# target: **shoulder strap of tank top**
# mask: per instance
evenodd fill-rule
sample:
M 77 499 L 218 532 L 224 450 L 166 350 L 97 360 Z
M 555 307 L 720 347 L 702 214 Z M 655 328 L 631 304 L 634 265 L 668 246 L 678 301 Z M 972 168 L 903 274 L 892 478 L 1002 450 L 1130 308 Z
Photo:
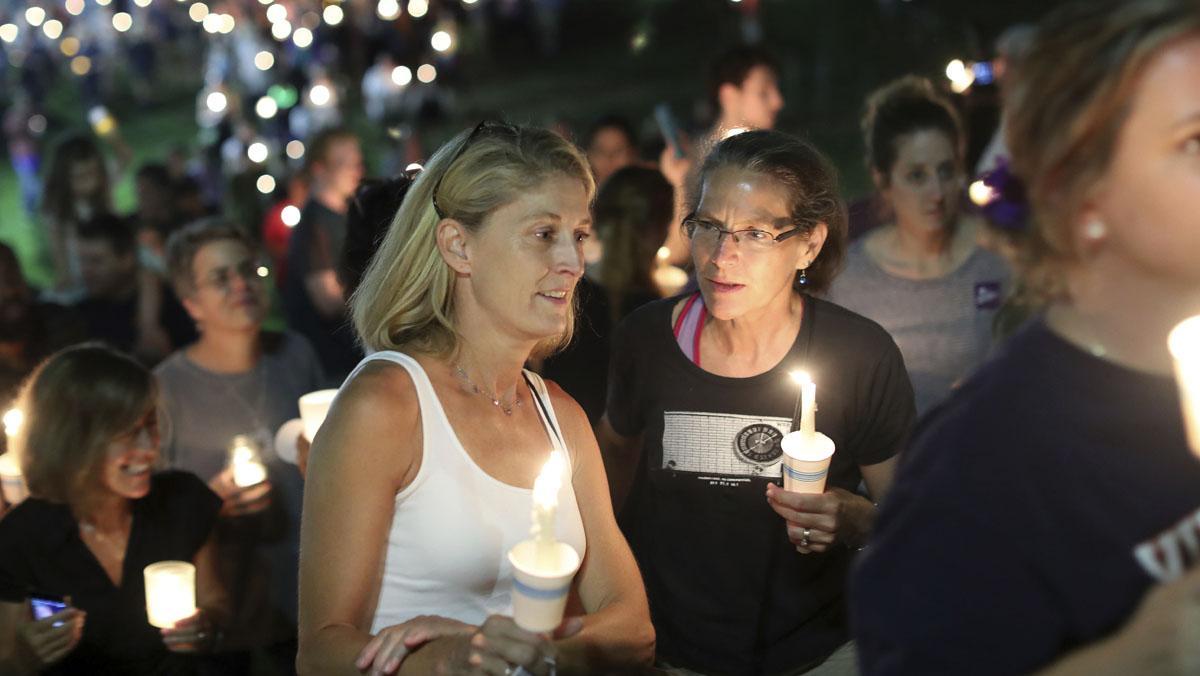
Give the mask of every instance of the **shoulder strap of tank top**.
M 533 396 L 532 397 L 539 416 L 555 448 L 567 457 L 568 463 L 571 460 L 566 448 L 565 440 L 551 415 L 548 399 L 548 391 L 545 399 L 543 395 L 545 391 L 544 384 L 539 377 L 525 370 L 523 374 Z
M 707 316 L 706 307 L 700 292 L 695 292 L 686 302 L 675 323 L 673 331 L 677 343 L 685 355 L 690 360 L 698 366 L 700 365 L 700 345 L 701 331 Z

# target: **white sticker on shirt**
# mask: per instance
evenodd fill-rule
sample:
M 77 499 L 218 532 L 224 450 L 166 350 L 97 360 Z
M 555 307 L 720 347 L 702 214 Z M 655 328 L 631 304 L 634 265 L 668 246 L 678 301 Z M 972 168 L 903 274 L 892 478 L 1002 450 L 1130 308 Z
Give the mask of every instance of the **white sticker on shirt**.
M 696 412 L 668 411 L 664 415 L 663 451 L 661 469 L 701 474 L 698 478 L 716 483 L 741 483 L 755 477 L 779 478 L 782 452 L 779 441 L 791 428 L 791 421 L 787 418 Z
M 1134 557 L 1146 573 L 1159 582 L 1169 582 L 1182 576 L 1186 570 L 1195 565 L 1200 565 L 1200 510 L 1197 510 L 1170 529 L 1136 546 L 1133 552 Z

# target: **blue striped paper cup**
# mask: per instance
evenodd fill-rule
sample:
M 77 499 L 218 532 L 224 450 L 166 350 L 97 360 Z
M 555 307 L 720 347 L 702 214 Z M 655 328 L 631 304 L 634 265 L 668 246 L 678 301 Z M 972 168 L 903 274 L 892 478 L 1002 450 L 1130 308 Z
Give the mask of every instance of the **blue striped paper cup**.
M 513 570 L 513 616 L 518 626 L 528 631 L 538 633 L 554 631 L 561 623 L 571 582 L 581 563 L 581 557 L 570 545 L 560 542 L 553 543 L 552 561 L 547 565 L 539 565 L 537 543 L 527 539 L 513 547 L 507 555 Z
M 801 432 L 797 431 L 785 435 L 781 442 L 783 453 L 781 468 L 784 489 L 791 492 L 814 494 L 819 494 L 824 492 L 831 459 L 836 449 L 834 442 L 827 436 L 818 432 L 808 437 Z

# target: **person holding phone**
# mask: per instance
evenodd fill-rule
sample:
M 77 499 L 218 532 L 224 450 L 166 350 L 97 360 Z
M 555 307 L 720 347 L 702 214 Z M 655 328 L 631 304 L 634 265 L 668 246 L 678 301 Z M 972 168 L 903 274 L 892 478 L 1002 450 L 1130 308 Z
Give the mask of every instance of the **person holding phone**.
M 26 419 L 11 445 L 20 458 L 31 496 L 0 519 L 0 674 L 195 674 L 197 654 L 215 645 L 227 614 L 224 593 L 215 581 L 211 535 L 222 501 L 193 474 L 154 471 L 159 458 L 157 387 L 151 373 L 130 358 L 106 347 L 88 343 L 58 352 L 35 370 L 17 402 Z M 197 567 L 197 613 L 169 629 L 157 629 L 148 623 L 142 570 L 149 564 L 166 560 L 190 561 Z

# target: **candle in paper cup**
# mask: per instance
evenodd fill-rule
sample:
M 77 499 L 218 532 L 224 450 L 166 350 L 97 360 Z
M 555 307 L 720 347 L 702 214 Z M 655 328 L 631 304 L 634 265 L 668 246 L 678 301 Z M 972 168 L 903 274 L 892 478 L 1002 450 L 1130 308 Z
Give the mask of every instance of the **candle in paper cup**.
M 5 502 L 10 506 L 14 506 L 28 497 L 28 492 L 21 469 L 14 453 L 10 452 L 0 455 L 0 486 Z
M 267 479 L 267 473 L 259 452 L 257 443 L 252 437 L 245 435 L 237 435 L 231 443 L 230 452 L 230 464 L 233 474 L 234 483 L 241 488 L 257 485 Z
M 307 440 L 311 443 L 314 439 L 326 416 L 333 401 L 339 391 L 333 388 L 311 392 L 301 396 L 298 403 L 301 417 L 304 423 L 304 433 Z
M 548 568 L 539 565 L 538 544 L 532 540 L 526 540 L 513 547 L 507 555 L 513 570 L 513 616 L 516 624 L 527 631 L 538 633 L 554 631 L 561 623 L 571 582 L 581 563 L 580 555 L 571 546 L 561 542 L 554 542 L 556 567 Z
M 1169 335 L 1168 346 L 1174 360 L 1176 376 L 1180 394 L 1188 442 L 1193 452 L 1200 457 L 1200 314 L 1183 321 L 1174 328 Z
M 24 421 L 24 415 L 22 410 L 14 407 L 5 412 L 2 419 L 6 437 L 10 439 L 16 435 Z
M 147 615 L 151 625 L 160 628 L 173 628 L 178 621 L 195 615 L 195 568 L 192 563 L 181 561 L 164 561 L 148 565 L 144 570 L 144 575 Z
M 824 434 L 814 432 L 810 434 L 803 431 L 796 431 L 785 435 L 781 441 L 783 456 L 781 466 L 784 489 L 791 492 L 814 494 L 824 493 L 831 458 L 835 451 L 835 443 Z

